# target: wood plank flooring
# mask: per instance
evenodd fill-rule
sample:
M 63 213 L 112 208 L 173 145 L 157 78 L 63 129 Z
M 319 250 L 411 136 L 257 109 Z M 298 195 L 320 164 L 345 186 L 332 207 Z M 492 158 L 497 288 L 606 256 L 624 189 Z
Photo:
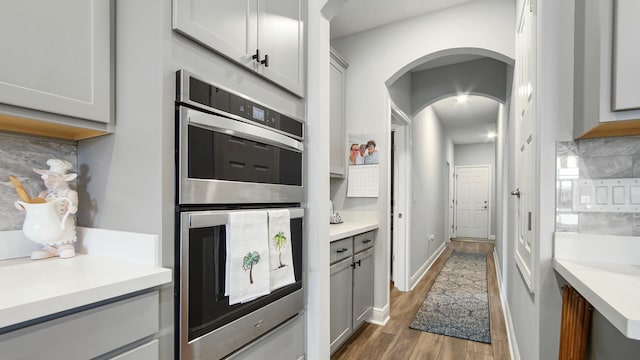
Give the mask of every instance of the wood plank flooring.
M 412 292 L 401 292 L 392 287 L 390 297 L 390 319 L 384 327 L 366 323 L 330 358 L 334 360 L 371 359 L 395 359 L 472 360 L 509 360 L 509 348 L 501 303 L 499 294 L 493 254 L 494 242 L 451 241 L 423 278 Z M 487 254 L 489 306 L 492 343 L 486 344 L 410 329 L 409 325 L 444 264 L 454 250 Z

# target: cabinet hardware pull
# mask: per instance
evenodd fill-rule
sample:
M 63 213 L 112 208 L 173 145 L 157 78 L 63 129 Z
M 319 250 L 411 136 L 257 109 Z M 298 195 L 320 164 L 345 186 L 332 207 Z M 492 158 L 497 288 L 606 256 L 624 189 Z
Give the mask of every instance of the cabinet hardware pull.
M 263 60 L 262 60 L 259 62 L 265 66 L 265 67 L 269 67 L 269 58 L 268 54 L 266 54 Z
M 361 266 L 361 260 L 359 260 L 356 262 L 358 265 L 359 266 Z
M 256 51 L 254 55 L 252 55 L 252 59 L 253 59 L 260 62 L 259 57 L 260 59 L 259 53 L 259 49 L 256 49 Z
M 350 266 L 354 269 L 356 268 L 356 264 L 354 263 L 353 262 Z
M 347 251 L 349 249 L 345 248 L 343 248 L 336 251 L 338 253 L 342 253 Z
M 373 240 L 369 239 L 364 240 L 362 242 L 366 244 L 367 243 L 371 242 Z

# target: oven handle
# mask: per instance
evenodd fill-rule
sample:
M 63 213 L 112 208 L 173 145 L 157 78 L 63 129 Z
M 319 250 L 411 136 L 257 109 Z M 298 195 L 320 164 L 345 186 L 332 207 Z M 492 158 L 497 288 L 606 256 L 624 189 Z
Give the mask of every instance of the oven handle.
M 188 228 L 190 229 L 226 225 L 228 222 L 228 214 L 232 212 L 241 211 L 252 211 L 250 210 L 234 210 L 230 211 L 223 210 L 219 211 L 196 212 L 188 214 Z M 304 217 L 304 208 L 289 208 L 290 212 L 290 218 L 292 219 Z
M 240 121 L 229 119 L 218 115 L 202 113 L 188 108 L 187 113 L 187 118 L 190 123 L 201 125 L 213 130 L 233 136 L 241 137 L 279 147 L 287 147 L 298 152 L 302 152 L 304 148 L 303 144 L 299 141 L 284 135 L 253 125 Z

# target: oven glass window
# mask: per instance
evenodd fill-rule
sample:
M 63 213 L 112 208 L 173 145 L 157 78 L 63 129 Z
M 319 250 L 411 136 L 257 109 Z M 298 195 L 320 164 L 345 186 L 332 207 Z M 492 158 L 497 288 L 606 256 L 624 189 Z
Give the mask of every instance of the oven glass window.
M 189 126 L 188 133 L 188 158 L 188 178 L 223 180 L 302 186 L 302 154 L 294 151 L 196 127 L 197 126 Z
M 302 218 L 292 219 L 290 224 L 295 277 L 296 283 L 275 290 L 269 294 L 252 301 L 246 303 L 230 305 L 228 297 L 224 296 L 225 288 L 225 272 L 226 248 L 225 225 L 220 226 L 192 229 L 189 233 L 189 278 L 188 292 L 189 332 L 188 336 L 190 341 L 235 320 L 301 288 L 302 284 Z

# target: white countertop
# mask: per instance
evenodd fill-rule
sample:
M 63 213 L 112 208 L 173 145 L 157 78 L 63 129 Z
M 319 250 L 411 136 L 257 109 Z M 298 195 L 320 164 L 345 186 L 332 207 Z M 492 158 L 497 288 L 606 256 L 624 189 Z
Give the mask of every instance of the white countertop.
M 628 338 L 640 339 L 640 267 L 640 237 L 629 237 L 602 235 L 567 233 L 555 233 L 553 266 L 555 270 L 573 287 L 600 313 Z
M 345 222 L 338 224 L 330 224 L 329 229 L 329 241 L 331 242 L 376 229 L 379 227 L 377 213 L 373 212 L 367 213 L 360 212 L 356 214 L 346 211 L 340 213 Z
M 116 245 L 116 251 L 106 251 L 99 246 L 93 246 L 94 250 L 86 248 L 86 244 L 104 243 L 103 238 L 118 237 L 118 232 L 98 231 L 100 235 L 84 243 L 80 241 L 76 248 L 96 255 L 80 254 L 68 259 L 53 258 L 42 260 L 33 260 L 26 258 L 0 261 L 0 287 L 2 291 L 0 298 L 0 329 L 9 326 L 120 296 L 172 282 L 172 271 L 149 263 L 147 259 L 137 262 L 131 252 L 124 254 L 124 259 L 118 259 L 114 254 L 127 251 L 125 247 L 121 247 L 119 239 L 112 239 L 108 242 Z M 157 243 L 139 247 L 139 249 L 155 251 Z M 144 238 L 136 245 L 145 244 L 158 238 Z M 131 240 L 131 233 L 124 233 L 122 237 Z

